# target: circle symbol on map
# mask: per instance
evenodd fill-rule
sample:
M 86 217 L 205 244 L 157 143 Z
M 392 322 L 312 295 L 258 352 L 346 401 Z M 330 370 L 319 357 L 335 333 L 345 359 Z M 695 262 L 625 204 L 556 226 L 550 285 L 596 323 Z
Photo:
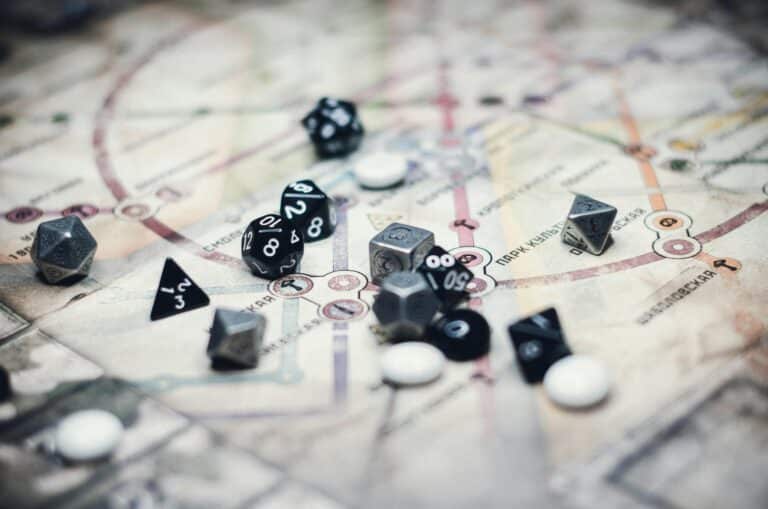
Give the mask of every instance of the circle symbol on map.
M 654 244 L 654 249 L 662 256 L 675 259 L 680 259 L 693 257 L 701 251 L 701 245 L 696 239 L 684 237 L 686 238 L 658 239 Z
M 331 302 L 323 306 L 320 311 L 321 316 L 330 320 L 337 321 L 348 321 L 357 319 L 365 315 L 368 311 L 368 307 L 366 303 L 360 300 L 354 299 L 339 299 Z
M 36 207 L 22 206 L 21 207 L 17 207 L 9 211 L 5 214 L 5 218 L 12 223 L 19 224 L 34 221 L 43 215 L 44 211 Z
M 93 205 L 89 204 L 76 204 L 66 208 L 61 212 L 62 216 L 76 215 L 83 219 L 96 215 L 99 211 L 99 208 Z
M 661 230 L 669 231 L 679 229 L 685 224 L 678 218 L 672 216 L 666 215 L 662 215 L 654 220 L 654 224 Z
M 473 252 L 467 251 L 460 251 L 451 253 L 458 261 L 467 267 L 473 267 L 481 264 L 483 260 L 481 256 Z
M 653 231 L 663 234 L 676 230 L 687 230 L 692 226 L 693 222 L 691 218 L 682 212 L 671 210 L 661 210 L 650 213 L 646 216 L 644 221 L 646 226 Z
M 633 144 L 626 145 L 625 152 L 629 155 L 639 160 L 643 161 L 647 161 L 654 157 L 657 153 L 656 149 L 650 146 L 641 144 Z
M 268 288 L 271 293 L 277 296 L 288 298 L 292 298 L 301 296 L 307 293 L 312 289 L 314 285 L 311 279 L 306 276 L 298 274 L 292 274 L 273 281 L 270 283 Z
M 160 199 L 166 202 L 170 203 L 179 201 L 183 197 L 182 193 L 176 190 L 169 187 L 162 187 L 155 192 L 155 196 Z
M 151 207 L 143 203 L 128 203 L 121 205 L 115 209 L 115 214 L 119 217 L 125 219 L 141 221 L 147 219 L 152 216 L 154 212 Z
M 474 277 L 466 286 L 466 290 L 471 294 L 475 294 L 484 292 L 488 287 L 487 282 L 480 278 Z
M 360 287 L 365 283 L 361 276 L 347 273 L 348 274 L 341 274 L 331 277 L 328 281 L 328 287 L 336 291 L 351 291 Z

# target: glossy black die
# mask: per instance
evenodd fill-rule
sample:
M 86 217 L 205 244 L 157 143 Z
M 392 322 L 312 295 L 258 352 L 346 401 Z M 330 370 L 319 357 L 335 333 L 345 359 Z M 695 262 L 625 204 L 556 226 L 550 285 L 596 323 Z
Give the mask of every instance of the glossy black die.
M 443 352 L 446 358 L 456 361 L 465 361 L 477 359 L 487 354 L 490 349 L 490 326 L 483 316 L 471 309 L 457 309 L 449 311 L 431 325 L 428 331 L 428 338 L 431 343 Z
M 359 146 L 364 134 L 364 129 L 357 115 L 356 107 L 352 102 L 331 98 L 324 97 L 318 101 L 317 105 L 302 120 L 302 124 L 306 129 L 318 155 L 323 158 L 344 156 L 356 150 Z
M 549 309 L 522 319 L 510 325 L 508 329 L 515 351 L 517 361 L 523 376 L 527 383 L 532 384 L 541 382 L 550 366 L 562 358 L 572 354 L 566 342 L 557 313 L 553 307 Z
M 453 256 L 440 246 L 433 246 L 417 269 L 423 274 L 429 285 L 435 293 L 440 301 L 442 310 L 451 309 L 468 297 L 467 284 L 473 279 L 473 273 Z
M 280 215 L 276 214 L 267 214 L 252 221 L 243 233 L 241 247 L 242 258 L 255 275 L 267 279 L 275 279 L 296 272 L 303 255 L 304 246 L 302 234 L 292 223 Z
M 302 233 L 305 242 L 312 242 L 326 238 L 333 234 L 336 224 L 336 209 L 333 199 L 328 196 L 311 180 L 301 180 L 289 184 L 282 193 L 281 202 L 281 212 L 284 217 L 295 225 Z

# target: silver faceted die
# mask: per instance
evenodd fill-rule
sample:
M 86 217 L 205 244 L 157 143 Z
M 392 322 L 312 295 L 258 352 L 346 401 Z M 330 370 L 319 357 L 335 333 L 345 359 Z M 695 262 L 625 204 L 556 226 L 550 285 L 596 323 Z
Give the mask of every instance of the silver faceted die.
M 213 361 L 221 361 L 241 367 L 250 368 L 258 366 L 259 352 L 261 347 L 266 326 L 266 318 L 261 314 L 224 308 L 218 308 L 215 313 L 210 333 L 210 337 L 207 349 L 207 355 Z
M 65 284 L 88 275 L 92 264 L 97 247 L 97 242 L 85 226 L 80 218 L 74 214 L 61 218 L 40 223 L 36 232 L 31 251 L 31 258 L 40 271 L 44 280 L 52 284 Z
M 420 265 L 434 244 L 434 234 L 428 230 L 400 223 L 392 223 L 370 240 L 369 247 L 370 267 L 372 279 L 375 284 L 380 284 L 387 275 L 397 271 L 408 271 L 413 270 Z
M 584 195 L 576 195 L 566 220 L 561 236 L 562 242 L 595 255 L 601 255 L 611 242 L 610 232 L 618 210 L 612 206 Z
M 388 338 L 394 340 L 420 339 L 439 308 L 440 302 L 429 286 L 423 275 L 417 272 L 398 271 L 391 274 L 384 279 L 379 293 L 376 297 L 372 308 L 384 331 Z

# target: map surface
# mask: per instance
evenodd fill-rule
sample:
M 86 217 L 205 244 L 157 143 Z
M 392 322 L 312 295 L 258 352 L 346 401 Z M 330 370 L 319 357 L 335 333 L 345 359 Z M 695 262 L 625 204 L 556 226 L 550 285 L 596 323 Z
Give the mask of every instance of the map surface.
M 124 10 L 78 33 L 27 41 L 0 67 L 0 362 L 9 370 L 17 393 L 0 408 L 0 499 L 15 507 L 547 507 L 764 508 L 768 502 L 768 284 L 768 68 L 765 58 L 725 31 L 638 2 L 365 2 L 341 4 L 309 1 L 256 5 L 218 2 L 152 3 Z M 378 358 L 384 348 L 370 307 L 378 288 L 369 281 L 368 240 L 394 220 L 427 229 L 474 273 L 470 306 L 487 316 L 493 331 L 491 355 L 471 363 L 451 363 L 441 379 L 425 387 L 399 390 L 381 383 Z M 573 351 L 596 356 L 609 366 L 614 385 L 609 401 L 589 411 L 567 412 L 550 403 L 540 387 L 524 385 L 505 330 L 510 322 L 551 305 L 557 308 Z M 250 219 L 277 210 L 279 193 L 289 181 L 310 177 L 337 200 L 339 225 L 332 238 L 306 246 L 300 274 L 273 283 L 253 277 L 239 258 L 240 235 Z M 90 277 L 69 288 L 44 285 L 28 255 L 38 222 L 77 213 L 100 243 Z M 126 437 L 109 462 L 64 466 L 49 450 L 56 419 L 75 409 L 108 408 L 126 423 Z M 205 351 L 213 311 L 218 306 L 257 311 L 269 320 L 260 365 L 255 371 L 212 372 Z M 355 100 L 367 133 L 361 149 L 345 159 L 318 162 L 298 120 L 324 94 Z M 574 193 L 586 194 L 618 207 L 611 248 L 598 258 L 565 245 L 558 239 Z M 212 305 L 152 323 L 148 318 L 165 258 L 172 257 L 211 297 Z M 363 191 L 351 173 L 357 158 L 378 151 L 401 153 L 410 161 L 405 185 L 386 191 Z

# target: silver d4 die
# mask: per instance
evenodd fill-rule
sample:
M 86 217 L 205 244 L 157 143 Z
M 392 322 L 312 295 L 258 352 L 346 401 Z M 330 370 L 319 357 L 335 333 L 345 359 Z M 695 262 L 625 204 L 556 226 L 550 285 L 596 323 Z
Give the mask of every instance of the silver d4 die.
M 617 212 L 617 208 L 584 195 L 576 195 L 562 231 L 561 237 L 564 243 L 596 255 L 601 255 L 611 242 L 610 232 Z
M 400 223 L 392 223 L 372 238 L 369 244 L 370 267 L 372 279 L 375 284 L 380 284 L 387 275 L 397 271 L 410 271 L 419 266 L 427 254 L 434 245 L 434 236 L 432 232 L 424 229 Z

